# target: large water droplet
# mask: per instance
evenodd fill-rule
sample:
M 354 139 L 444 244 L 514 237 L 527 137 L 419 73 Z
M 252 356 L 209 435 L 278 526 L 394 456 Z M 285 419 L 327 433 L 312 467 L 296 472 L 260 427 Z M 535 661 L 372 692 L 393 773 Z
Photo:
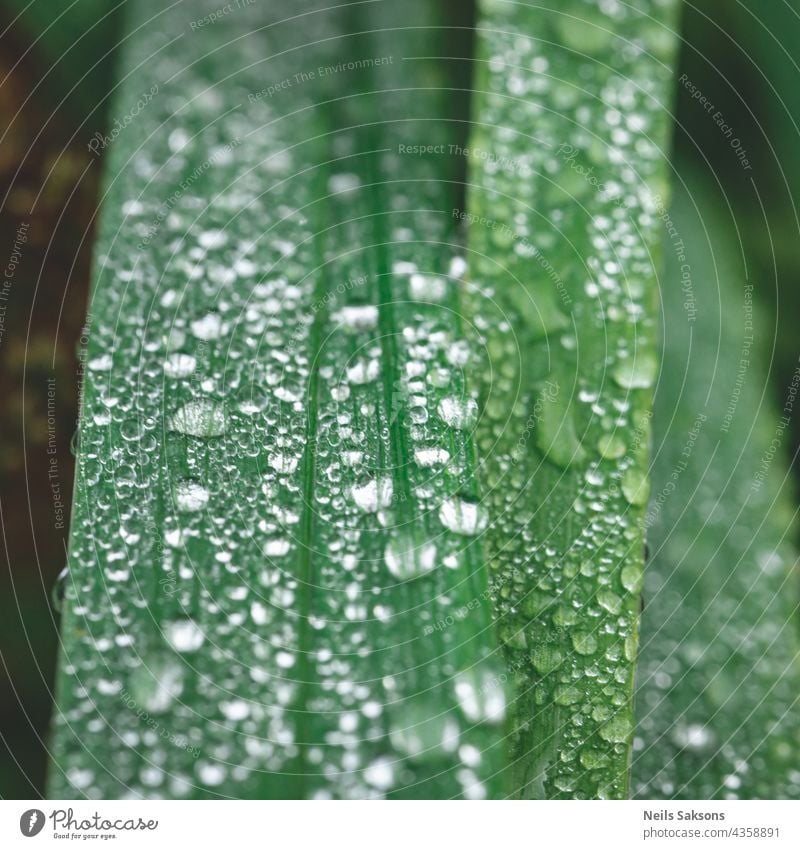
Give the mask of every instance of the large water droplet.
M 436 302 L 443 300 L 447 293 L 447 280 L 439 277 L 417 273 L 413 273 L 410 278 L 409 283 L 409 288 L 412 299 L 419 301 Z
M 378 308 L 374 305 L 368 304 L 366 305 L 352 305 L 343 307 L 338 314 L 338 320 L 346 327 L 355 331 L 362 331 L 372 329 L 377 325 L 378 317 Z
M 191 322 L 191 329 L 194 336 L 203 341 L 213 341 L 219 339 L 222 334 L 223 328 L 223 324 L 221 316 L 217 313 L 209 313 L 201 318 Z
M 451 712 L 444 711 L 439 700 L 422 697 L 415 697 L 400 704 L 394 714 L 390 729 L 390 742 L 399 752 L 415 761 L 423 761 L 440 760 L 458 749 L 460 731 L 458 722 Z
M 634 355 L 620 362 L 613 373 L 614 380 L 622 387 L 626 389 L 648 388 L 653 385 L 658 371 L 658 361 L 655 355 L 648 351 L 637 351 Z
M 178 409 L 169 421 L 169 429 L 188 435 L 203 438 L 217 437 L 223 435 L 227 429 L 227 416 L 221 403 L 208 399 L 201 399 L 188 402 Z
M 190 354 L 182 353 L 172 353 L 164 360 L 164 372 L 168 377 L 177 378 L 181 378 L 189 376 L 194 370 L 196 366 L 196 358 Z
M 362 511 L 372 513 L 391 506 L 393 495 L 393 483 L 391 478 L 385 477 L 377 479 L 372 479 L 360 484 L 354 485 L 351 491 L 355 503 Z
M 506 706 L 506 697 L 501 674 L 492 664 L 481 663 L 457 675 L 454 684 L 456 696 L 460 706 L 466 717 L 473 722 L 500 723 L 505 718 Z
M 392 576 L 398 580 L 408 580 L 425 574 L 431 571 L 436 564 L 437 549 L 433 543 L 424 543 L 418 544 L 412 539 L 403 537 L 390 540 L 385 549 L 385 563 Z
M 198 483 L 191 481 L 182 481 L 177 484 L 174 495 L 176 506 L 180 512 L 196 512 L 201 510 L 207 505 L 210 495 L 208 490 Z
M 449 426 L 458 430 L 465 430 L 474 426 L 478 416 L 478 405 L 473 399 L 461 399 L 453 396 L 449 396 L 442 399 L 439 403 L 437 409 L 440 418 Z
M 440 448 L 424 448 L 415 450 L 414 455 L 415 462 L 421 467 L 428 468 L 433 466 L 446 464 L 450 459 L 450 454 L 447 450 Z
M 618 714 L 613 717 L 604 725 L 599 730 L 600 737 L 609 742 L 616 743 L 623 743 L 627 741 L 633 730 L 633 725 L 629 717 L 621 714 Z
M 452 532 L 465 536 L 474 536 L 486 528 L 488 521 L 488 513 L 478 502 L 462 498 L 455 497 L 446 500 L 442 503 L 439 513 L 440 521 Z
M 624 473 L 621 484 L 621 488 L 624 496 L 629 503 L 634 506 L 641 506 L 647 503 L 650 493 L 650 483 L 647 471 L 635 467 L 631 467 Z
M 167 623 L 165 627 L 165 636 L 172 647 L 179 652 L 188 652 L 195 651 L 200 648 L 204 641 L 204 634 L 197 624 L 188 618 Z
M 377 377 L 380 371 L 380 363 L 378 359 L 371 359 L 367 360 L 360 360 L 347 369 L 347 376 L 349 381 L 355 384 L 365 384 L 374 381 Z
M 183 691 L 183 668 L 176 658 L 166 655 L 161 657 L 157 656 L 144 656 L 142 666 L 136 668 L 131 675 L 129 691 L 134 700 L 143 708 L 149 712 L 157 714 L 166 712 L 181 695 Z

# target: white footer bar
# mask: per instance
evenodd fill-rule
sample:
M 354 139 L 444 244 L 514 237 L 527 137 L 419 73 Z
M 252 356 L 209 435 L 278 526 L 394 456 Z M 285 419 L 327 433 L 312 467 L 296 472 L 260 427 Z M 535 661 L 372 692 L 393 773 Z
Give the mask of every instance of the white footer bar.
M 714 802 L 344 802 L 259 802 L 97 801 L 51 802 L 35 801 L 0 801 L 0 847 L 81 844 L 189 849 L 217 845 L 225 849 L 311 847 L 338 849 L 422 849 L 429 847 L 495 849 L 504 845 L 527 847 L 552 846 L 586 846 L 595 849 L 628 849 L 632 847 L 729 847 L 773 849 L 800 848 L 800 802 L 746 801 Z

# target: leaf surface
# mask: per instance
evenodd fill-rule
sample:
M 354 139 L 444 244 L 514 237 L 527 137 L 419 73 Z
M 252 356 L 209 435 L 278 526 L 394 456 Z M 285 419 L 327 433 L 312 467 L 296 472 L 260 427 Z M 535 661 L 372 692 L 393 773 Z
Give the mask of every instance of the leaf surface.
M 459 215 L 467 229 L 471 273 L 470 306 L 486 362 L 479 371 L 482 415 L 478 431 L 486 505 L 494 520 L 486 535 L 497 620 L 515 687 L 511 786 L 519 796 L 543 798 L 625 796 L 633 724 L 632 695 L 644 546 L 643 521 L 648 494 L 648 459 L 652 390 L 657 377 L 657 267 L 666 184 L 665 147 L 669 137 L 669 109 L 675 46 L 676 3 L 658 2 L 610 6 L 579 2 L 533 4 L 486 0 L 480 4 L 476 87 L 467 210 Z
M 94 288 L 54 741 L 51 795 L 119 797 L 480 797 L 499 794 L 504 702 L 495 660 L 471 437 L 475 409 L 460 368 L 463 346 L 449 182 L 438 179 L 438 160 L 402 154 L 400 145 L 453 130 L 443 114 L 442 75 L 436 28 L 404 29 L 409 19 L 389 2 L 315 13 L 313 4 L 275 3 L 244 6 L 201 28 L 191 23 L 217 9 L 216 1 L 172 6 L 145 0 L 132 4 L 131 39 L 121 60 L 128 72 L 116 105 L 123 112 L 156 85 L 158 91 L 112 145 Z M 404 4 L 414 23 L 428 20 L 428 4 Z
M 795 517 L 785 459 L 788 424 L 800 380 L 800 370 L 786 388 L 785 406 L 776 416 L 765 388 L 762 354 L 764 321 L 745 273 L 732 222 L 720 213 L 725 207 L 691 166 L 681 166 L 680 174 L 693 191 L 677 189 L 671 213 L 674 231 L 666 246 L 667 263 L 662 286 L 665 316 L 663 377 L 657 391 L 654 424 L 654 495 L 647 514 L 651 555 L 645 574 L 645 597 L 637 695 L 637 745 L 633 761 L 633 790 L 639 798 L 733 798 L 756 799 L 797 798 L 800 791 L 798 756 L 800 749 L 800 652 L 796 556 L 791 544 Z

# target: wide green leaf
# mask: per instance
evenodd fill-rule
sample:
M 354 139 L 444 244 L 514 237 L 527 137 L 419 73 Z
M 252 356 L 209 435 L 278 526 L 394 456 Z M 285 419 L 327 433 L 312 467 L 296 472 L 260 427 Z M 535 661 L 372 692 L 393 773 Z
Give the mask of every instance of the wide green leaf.
M 644 551 L 643 522 L 649 492 L 648 463 L 652 391 L 657 375 L 657 272 L 666 189 L 665 147 L 669 138 L 677 3 L 654 0 L 632 5 L 565 2 L 539 4 L 486 0 L 480 6 L 468 210 L 454 213 L 466 224 L 471 272 L 470 303 L 476 334 L 486 353 L 480 370 L 482 416 L 478 434 L 487 509 L 494 520 L 486 535 L 497 620 L 516 691 L 513 709 L 512 788 L 523 797 L 622 797 L 627 794 L 629 753 L 633 728 L 632 696 Z
M 129 4 L 131 37 L 120 60 L 126 75 L 114 108 L 123 114 L 158 89 L 112 145 L 96 267 L 67 585 L 50 791 L 55 796 L 239 797 L 496 796 L 504 758 L 502 674 L 492 658 L 493 632 L 480 533 L 484 523 L 470 434 L 476 411 L 462 374 L 465 346 L 459 303 L 461 266 L 452 243 L 452 183 L 439 179 L 439 156 L 406 151 L 433 135 L 448 143 L 456 127 L 444 120 L 448 65 L 428 58 L 441 53 L 437 26 L 405 29 L 429 21 L 430 3 L 376 4 L 315 13 L 312 5 L 283 2 L 245 6 L 199 27 L 196 22 L 216 10 L 216 2 L 174 5 L 138 0 Z
M 657 390 L 654 423 L 654 495 L 647 514 L 651 555 L 646 571 L 637 703 L 637 743 L 633 761 L 634 793 L 643 798 L 797 798 L 800 793 L 800 651 L 796 556 L 791 544 L 795 518 L 786 466 L 787 426 L 800 384 L 800 370 L 785 388 L 784 409 L 773 412 L 764 374 L 764 322 L 745 272 L 732 220 L 723 216 L 717 194 L 690 165 L 680 168 L 685 187 L 678 190 L 670 213 L 673 230 L 666 244 L 667 263 L 662 288 L 665 315 L 662 377 Z

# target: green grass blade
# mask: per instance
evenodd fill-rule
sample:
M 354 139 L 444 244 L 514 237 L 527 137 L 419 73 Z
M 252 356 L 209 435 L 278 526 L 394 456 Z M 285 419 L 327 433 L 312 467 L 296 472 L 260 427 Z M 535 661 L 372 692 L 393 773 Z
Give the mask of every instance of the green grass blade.
M 400 64 L 407 55 L 431 56 L 438 52 L 410 31 L 379 31 L 405 21 L 385 2 L 354 18 L 356 28 L 376 35 L 347 38 L 354 24 L 342 13 L 307 14 L 296 2 L 246 6 L 206 27 L 191 26 L 212 3 L 169 8 L 144 0 L 132 5 L 131 29 L 153 18 L 127 45 L 118 110 L 125 111 L 156 85 L 159 89 L 112 147 L 98 252 L 68 579 L 50 791 L 53 796 L 256 797 L 495 796 L 502 764 L 502 690 L 491 654 L 493 630 L 480 542 L 468 395 L 458 365 L 463 346 L 457 286 L 446 277 L 453 253 L 450 185 L 435 180 L 435 164 L 399 154 L 399 142 L 419 131 L 452 132 L 438 120 L 441 98 L 412 90 L 436 80 L 437 63 Z M 339 63 L 382 56 L 393 60 L 350 67 Z M 387 101 L 398 121 L 380 124 Z
M 654 497 L 647 514 L 652 557 L 646 571 L 637 706 L 639 744 L 633 760 L 633 791 L 642 798 L 797 798 L 800 793 L 800 652 L 796 557 L 791 545 L 795 516 L 784 458 L 788 409 L 772 412 L 759 357 L 763 323 L 744 270 L 733 227 L 718 211 L 724 207 L 689 168 L 681 172 L 693 192 L 677 191 L 671 214 L 674 232 L 667 244 L 667 266 L 662 287 L 665 313 L 663 378 L 658 389 L 655 410 Z M 798 378 L 796 371 L 784 401 L 792 406 Z
M 517 690 L 513 711 L 513 788 L 523 797 L 625 797 L 633 722 L 631 707 L 640 599 L 652 389 L 659 368 L 656 355 L 657 303 L 656 274 L 666 173 L 664 151 L 669 135 L 669 109 L 675 47 L 676 2 L 649 2 L 608 9 L 580 2 L 535 4 L 487 0 L 479 5 L 479 43 L 467 215 L 474 320 L 486 352 L 481 398 L 483 413 L 478 433 L 489 513 L 496 517 L 486 536 L 498 622 Z

